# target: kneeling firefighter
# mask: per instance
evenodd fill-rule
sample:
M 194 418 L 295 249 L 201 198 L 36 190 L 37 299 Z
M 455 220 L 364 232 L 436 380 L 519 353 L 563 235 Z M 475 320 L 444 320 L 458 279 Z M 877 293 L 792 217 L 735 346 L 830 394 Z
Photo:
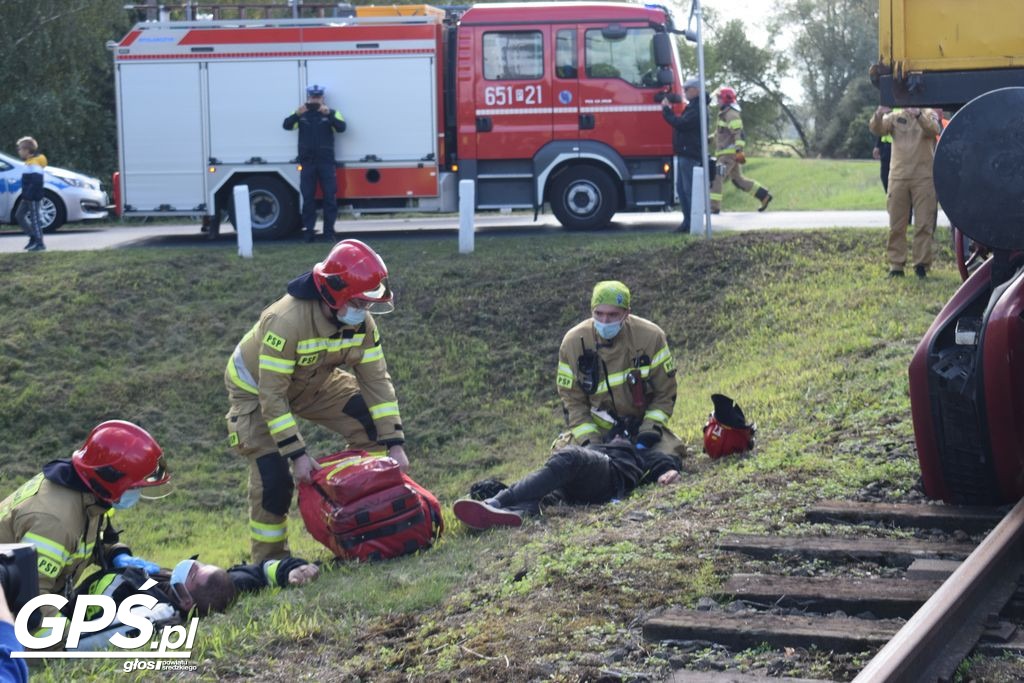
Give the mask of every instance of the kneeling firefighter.
M 398 404 L 381 345 L 381 334 L 371 313 L 383 314 L 394 310 L 386 265 L 378 254 L 361 241 L 350 239 L 338 243 L 325 259 L 287 285 L 287 294 L 266 308 L 253 328 L 240 340 L 228 362 L 224 377 L 231 405 L 226 417 L 230 444 L 250 462 L 249 497 L 252 562 L 288 557 L 287 518 L 294 487 L 288 464 L 290 459 L 295 480 L 308 482 L 316 464 L 307 451 L 295 418 L 303 417 L 345 437 L 349 448 L 394 458 L 404 471 L 408 466 Z
M 683 456 L 686 452 L 684 444 L 666 426 L 673 412 L 677 391 L 676 369 L 664 331 L 654 323 L 631 313 L 631 296 L 628 287 L 620 281 L 602 281 L 594 287 L 591 300 L 592 317 L 578 324 L 566 333 L 560 346 L 557 376 L 557 385 L 569 431 L 561 435 L 555 443 L 556 448 L 572 444 L 584 446 L 608 441 L 617 436 L 624 436 L 642 448 L 651 448 Z
M 71 599 L 77 581 L 89 564 L 104 568 L 133 566 L 157 569 L 156 565 L 132 556 L 128 547 L 118 543 L 118 535 L 108 521 L 113 508 L 124 509 L 135 504 L 141 496 L 141 488 L 165 484 L 170 478 L 163 467 L 162 450 L 150 433 L 130 422 L 113 420 L 102 423 L 93 429 L 82 447 L 73 453 L 71 459 L 54 460 L 45 465 L 42 472 L 26 482 L 0 504 L 0 543 L 30 543 L 36 548 L 40 593 L 60 594 Z M 48 605 L 41 608 L 43 616 L 53 616 L 57 611 Z

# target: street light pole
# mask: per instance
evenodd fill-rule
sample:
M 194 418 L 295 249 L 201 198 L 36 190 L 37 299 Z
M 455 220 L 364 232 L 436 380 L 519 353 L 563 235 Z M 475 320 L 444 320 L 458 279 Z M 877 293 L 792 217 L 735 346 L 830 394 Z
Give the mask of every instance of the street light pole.
M 710 177 L 708 139 L 708 114 L 705 77 L 702 9 L 701 0 L 693 0 L 690 15 L 684 35 L 688 40 L 697 42 L 698 76 L 700 83 L 700 93 L 699 98 L 701 133 L 701 148 L 703 171 L 704 220 L 706 237 L 710 238 L 712 233 L 710 199 Z M 696 28 L 695 32 L 689 28 L 696 18 Z

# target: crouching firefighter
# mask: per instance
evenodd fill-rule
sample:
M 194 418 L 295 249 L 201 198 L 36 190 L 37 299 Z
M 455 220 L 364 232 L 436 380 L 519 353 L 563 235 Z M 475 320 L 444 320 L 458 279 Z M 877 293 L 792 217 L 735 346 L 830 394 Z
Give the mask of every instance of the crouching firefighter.
M 555 443 L 556 448 L 572 444 L 583 446 L 605 442 L 617 436 L 623 436 L 639 446 L 682 456 L 686 454 L 685 445 L 668 428 L 677 395 L 676 371 L 665 332 L 653 322 L 631 314 L 630 290 L 620 281 L 602 281 L 594 287 L 591 302 L 592 317 L 578 324 L 566 333 L 560 346 L 557 376 L 557 385 L 569 431 L 561 435 Z
M 161 448 L 149 433 L 132 423 L 115 420 L 102 423 L 93 429 L 82 447 L 75 451 L 70 459 L 55 460 L 45 465 L 42 472 L 26 482 L 0 504 L 0 543 L 30 543 L 36 550 L 40 593 L 58 594 L 72 600 L 75 584 L 90 564 L 106 569 L 132 566 L 156 569 L 156 565 L 132 556 L 130 549 L 118 542 L 118 535 L 109 522 L 112 510 L 129 508 L 139 500 L 141 488 L 165 483 L 170 479 L 163 466 Z M 40 608 L 44 617 L 56 615 L 57 610 L 50 605 Z
M 252 561 L 279 559 L 289 555 L 287 517 L 295 486 L 287 462 L 291 461 L 295 480 L 308 482 L 316 463 L 308 454 L 296 418 L 303 417 L 345 437 L 349 448 L 392 457 L 404 471 L 408 466 L 398 404 L 381 345 L 381 336 L 373 315 L 393 311 L 387 268 L 378 254 L 359 240 L 349 239 L 338 243 L 324 260 L 287 285 L 287 294 L 266 308 L 253 328 L 243 337 L 228 360 L 225 377 L 231 407 L 226 416 L 230 445 L 250 461 L 249 500 Z

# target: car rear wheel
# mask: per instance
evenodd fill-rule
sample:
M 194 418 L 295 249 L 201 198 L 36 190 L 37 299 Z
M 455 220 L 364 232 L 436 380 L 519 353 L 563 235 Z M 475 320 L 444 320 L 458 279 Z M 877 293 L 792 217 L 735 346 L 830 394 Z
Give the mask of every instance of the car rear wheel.
M 254 239 L 279 239 L 296 231 L 300 224 L 296 193 L 282 180 L 272 177 L 252 177 L 240 182 L 245 184 L 249 187 L 250 211 Z M 237 228 L 233 196 L 233 192 L 228 203 L 230 222 Z
M 55 194 L 49 191 L 45 191 L 43 199 L 40 203 L 40 210 L 41 224 L 44 232 L 49 233 L 55 232 L 67 222 L 67 212 L 62 200 Z M 30 230 L 30 221 L 28 213 L 29 205 L 28 201 L 20 201 L 16 210 L 16 222 L 26 231 Z

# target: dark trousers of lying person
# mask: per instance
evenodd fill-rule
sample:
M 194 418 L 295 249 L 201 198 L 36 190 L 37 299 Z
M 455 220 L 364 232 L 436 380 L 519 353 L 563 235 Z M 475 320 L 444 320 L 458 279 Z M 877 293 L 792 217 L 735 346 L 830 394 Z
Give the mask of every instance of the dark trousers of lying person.
M 669 472 L 679 472 L 682 463 L 677 456 L 636 447 L 625 439 L 615 439 L 611 443 L 589 446 L 568 446 L 553 453 L 545 465 L 496 495 L 482 502 L 467 500 L 456 501 L 455 513 L 458 518 L 472 528 L 485 529 L 494 526 L 517 526 L 522 517 L 539 513 L 541 501 L 550 494 L 567 503 L 588 504 L 600 504 L 624 497 L 641 485 L 655 482 Z

